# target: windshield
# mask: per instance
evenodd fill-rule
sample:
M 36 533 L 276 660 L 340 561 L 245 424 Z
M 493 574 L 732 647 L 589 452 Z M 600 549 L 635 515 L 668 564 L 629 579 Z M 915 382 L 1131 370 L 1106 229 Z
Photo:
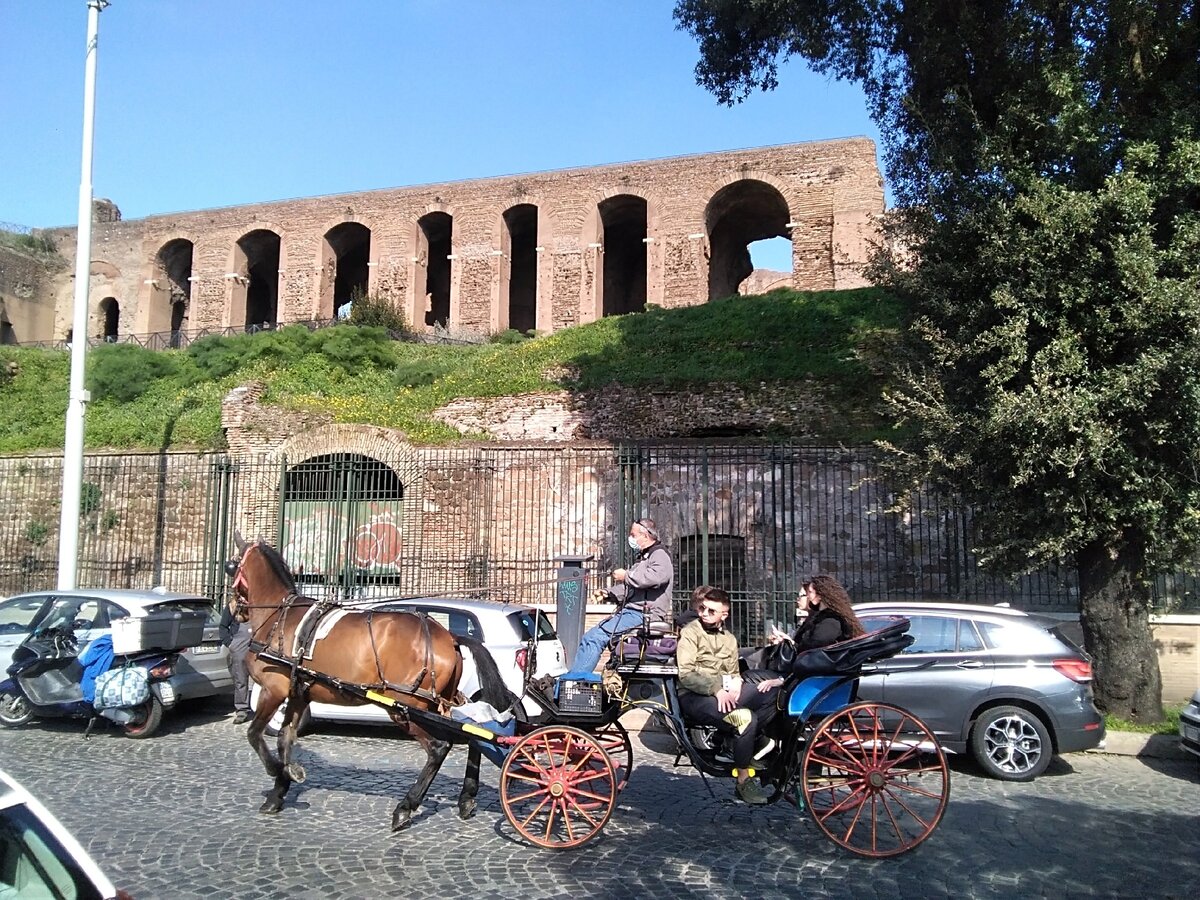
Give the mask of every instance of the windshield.
M 513 613 L 509 614 L 509 620 L 517 634 L 519 639 L 523 642 L 529 641 L 536 634 L 537 641 L 552 640 L 557 640 L 557 635 L 548 618 L 539 610 L 531 610 Z

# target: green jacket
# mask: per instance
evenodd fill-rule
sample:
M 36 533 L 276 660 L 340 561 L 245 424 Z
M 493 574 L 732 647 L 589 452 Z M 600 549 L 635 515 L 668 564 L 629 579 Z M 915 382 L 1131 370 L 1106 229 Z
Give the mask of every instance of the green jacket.
M 682 629 L 679 636 L 676 653 L 680 686 L 694 693 L 713 696 L 722 688 L 722 675 L 739 675 L 738 643 L 735 637 L 723 628 L 717 633 L 707 633 L 699 620 L 694 620 Z

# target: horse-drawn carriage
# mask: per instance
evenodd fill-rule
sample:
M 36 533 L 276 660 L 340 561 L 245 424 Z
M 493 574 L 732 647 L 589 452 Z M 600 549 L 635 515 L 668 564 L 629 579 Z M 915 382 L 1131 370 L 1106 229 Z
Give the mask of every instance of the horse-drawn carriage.
M 461 668 L 454 643 L 464 644 L 476 659 L 485 700 L 497 709 L 517 707 L 482 646 L 451 635 L 415 613 L 362 613 L 338 623 L 355 649 L 316 646 L 308 660 L 294 642 L 316 605 L 299 595 L 276 551 L 261 543 L 240 546 L 234 604 L 251 623 L 257 655 L 251 671 L 263 688 L 249 737 L 276 783 L 261 811 L 278 812 L 291 781 L 303 781 L 304 771 L 290 759 L 297 721 L 310 699 L 348 703 L 370 701 L 386 708 L 396 723 L 421 742 L 429 758 L 416 783 L 393 814 L 393 829 L 405 828 L 453 743 L 468 745 L 468 762 L 458 810 L 464 819 L 474 813 L 481 754 L 500 763 L 500 799 L 507 819 L 523 838 L 540 847 L 563 849 L 581 846 L 599 834 L 611 816 L 633 769 L 633 746 L 620 716 L 633 709 L 645 710 L 677 743 L 676 764 L 685 760 L 704 776 L 730 776 L 733 766 L 721 760 L 712 730 L 688 724 L 680 713 L 675 662 L 655 633 L 625 635 L 614 645 L 607 676 L 565 676 L 551 685 L 528 684 L 526 688 L 545 712 L 537 721 L 474 722 L 449 714 Z M 897 653 L 910 643 L 907 620 L 900 619 L 886 628 L 807 654 L 800 668 L 786 676 L 777 696 L 781 712 L 770 725 L 777 748 L 762 761 L 758 776 L 771 793 L 770 802 L 789 802 L 808 814 L 821 833 L 853 853 L 871 857 L 892 856 L 916 847 L 937 828 L 949 797 L 949 777 L 945 758 L 930 729 L 907 711 L 887 704 L 854 702 L 861 667 Z M 275 759 L 262 738 L 266 723 L 284 700 L 287 704 Z

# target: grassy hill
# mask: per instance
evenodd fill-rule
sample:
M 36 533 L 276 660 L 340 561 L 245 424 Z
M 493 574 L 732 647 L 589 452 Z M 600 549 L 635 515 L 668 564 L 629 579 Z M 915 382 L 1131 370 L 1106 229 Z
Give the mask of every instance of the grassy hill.
M 521 342 L 463 346 L 435 346 L 391 341 L 381 329 L 346 325 L 315 332 L 294 325 L 272 333 L 203 339 L 183 351 L 149 351 L 134 345 L 109 345 L 89 352 L 88 382 L 94 401 L 88 406 L 86 441 L 88 448 L 148 449 L 221 446 L 220 401 L 230 388 L 258 378 L 270 386 L 264 402 L 294 409 L 321 410 L 340 422 L 367 423 L 404 430 L 415 443 L 439 443 L 460 439 L 460 434 L 430 418 L 430 412 L 456 398 L 504 396 L 548 389 L 593 390 L 614 383 L 662 388 L 694 388 L 716 383 L 751 386 L 803 380 L 824 385 L 839 404 L 861 411 L 875 409 L 887 372 L 888 348 L 902 325 L 902 311 L 893 298 L 873 288 L 853 291 L 808 293 L 780 291 L 671 310 L 650 307 L 645 313 L 611 318 Z M 17 372 L 0 382 L 0 453 L 17 453 L 62 447 L 69 369 L 68 353 L 0 347 L 0 373 L 13 361 Z M 872 436 L 859 432 L 843 438 L 857 443 Z

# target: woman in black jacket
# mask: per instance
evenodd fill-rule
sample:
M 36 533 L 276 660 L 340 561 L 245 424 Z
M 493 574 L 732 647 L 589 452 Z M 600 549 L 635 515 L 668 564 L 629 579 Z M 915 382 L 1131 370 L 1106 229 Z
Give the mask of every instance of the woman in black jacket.
M 862 635 L 866 632 L 852 609 L 850 599 L 845 589 L 832 575 L 819 574 L 804 583 L 798 599 L 798 613 L 805 613 L 803 620 L 792 636 L 776 629 L 768 636 L 768 645 L 762 657 L 765 668 L 780 672 L 790 671 L 797 653 L 825 646 Z

